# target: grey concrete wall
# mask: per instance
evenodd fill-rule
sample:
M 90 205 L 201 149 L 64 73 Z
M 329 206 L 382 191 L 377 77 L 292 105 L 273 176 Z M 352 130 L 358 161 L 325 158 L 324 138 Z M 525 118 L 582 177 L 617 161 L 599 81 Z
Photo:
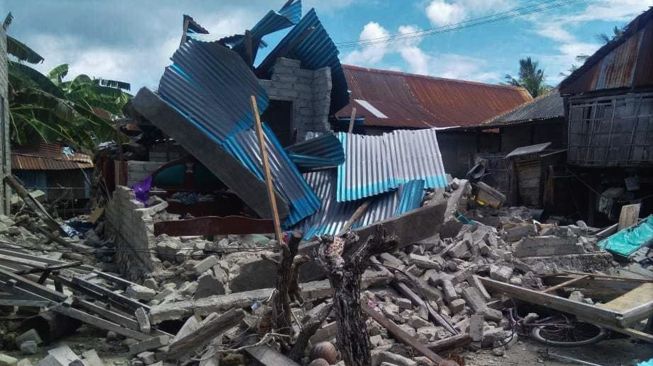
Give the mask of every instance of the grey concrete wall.
M 310 137 L 310 131 L 319 134 L 330 131 L 328 120 L 332 84 L 329 66 L 314 71 L 301 68 L 300 61 L 286 58 L 279 58 L 273 69 L 271 80 L 260 79 L 260 83 L 266 91 L 271 100 L 289 101 L 293 103 L 293 115 L 291 129 L 297 129 L 297 142 L 302 141 Z
M 109 235 L 114 238 L 116 246 L 116 254 L 115 261 L 122 275 L 131 280 L 140 280 L 150 273 L 158 271 L 162 268 L 160 261 L 154 253 L 156 247 L 153 223 L 151 216 L 152 212 L 157 212 L 167 206 L 167 202 L 163 201 L 157 204 L 147 208 L 140 202 L 136 200 L 132 190 L 123 186 L 117 186 L 110 201 L 105 209 L 106 224 Z
M 9 117 L 8 94 L 8 79 L 6 41 L 6 36 L 5 29 L 0 26 L 0 148 L 0 182 L 4 182 L 4 177 L 11 173 L 11 164 L 9 134 Z M 0 183 L 0 214 L 8 214 L 10 209 L 10 193 L 3 183 Z
M 131 187 L 132 185 L 141 181 L 152 174 L 156 170 L 166 162 L 159 161 L 127 161 L 127 186 Z

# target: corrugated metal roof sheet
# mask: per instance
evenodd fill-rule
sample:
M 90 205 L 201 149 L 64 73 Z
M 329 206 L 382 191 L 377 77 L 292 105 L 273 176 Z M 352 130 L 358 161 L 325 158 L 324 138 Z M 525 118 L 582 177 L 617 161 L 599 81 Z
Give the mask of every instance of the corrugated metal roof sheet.
M 286 151 L 291 159 L 299 168 L 308 170 L 313 169 L 320 169 L 338 166 L 344 162 L 345 158 L 343 147 L 339 139 L 334 134 L 328 133 L 316 138 L 305 141 L 286 147 Z
M 446 187 L 446 175 L 438 143 L 435 129 L 425 129 L 421 130 L 398 130 L 378 136 L 371 136 L 341 133 L 338 136 L 344 147 L 346 159 L 344 164 L 338 166 L 337 202 L 350 201 L 372 196 L 395 189 L 400 185 L 410 181 L 420 179 L 425 181 L 425 187 L 430 188 Z
M 268 98 L 255 76 L 241 58 L 234 52 L 216 42 L 203 42 L 192 39 L 181 45 L 172 58 L 174 64 L 166 69 L 159 84 L 159 93 L 163 99 L 182 114 L 188 121 L 190 126 L 199 130 L 215 142 L 217 146 L 225 149 L 262 180 L 261 162 L 257 138 L 253 129 L 254 117 L 250 102 L 250 96 L 255 95 L 261 113 L 267 108 Z M 315 212 L 319 207 L 319 201 L 290 160 L 272 132 L 264 125 L 267 146 L 270 153 L 271 170 L 277 191 L 290 203 L 290 213 L 285 224 L 292 225 Z
M 51 144 L 42 142 L 33 146 L 20 146 L 13 148 L 11 153 L 12 165 L 12 170 L 63 170 L 86 169 L 92 169 L 94 166 L 92 159 L 89 155 L 78 153 L 64 153 L 65 146 L 58 144 Z
M 256 73 L 261 77 L 270 78 L 272 68 L 279 57 L 285 57 L 300 60 L 302 68 L 316 70 L 328 66 L 331 70 L 332 85 L 331 98 L 331 114 L 349 104 L 349 97 L 346 79 L 338 57 L 339 51 L 319 20 L 314 9 L 311 9 L 301 20 L 279 43 L 267 56 L 257 68 Z
M 488 120 L 483 123 L 491 126 L 507 125 L 524 122 L 533 121 L 539 121 L 564 117 L 564 101 L 557 89 L 554 89 L 546 94 L 538 97 L 517 107 L 510 111 Z
M 593 55 L 586 59 L 585 63 L 561 82 L 559 88 L 563 94 L 571 94 L 589 91 L 618 88 L 640 87 L 653 85 L 653 7 L 637 17 L 627 25 L 622 35 L 617 39 L 611 41 L 596 51 Z
M 398 128 L 419 128 L 469 126 L 477 125 L 497 115 L 510 110 L 532 99 L 526 89 L 510 86 L 486 84 L 476 82 L 439 78 L 386 70 L 372 69 L 348 65 L 342 65 L 351 93 L 352 102 L 335 114 L 340 118 L 349 118 L 353 106 L 357 107 L 357 116 L 364 116 L 366 126 Z M 379 117 L 358 103 L 354 102 L 355 98 L 370 104 L 386 117 Z
M 305 241 L 317 236 L 324 235 L 333 235 L 339 232 L 358 207 L 362 204 L 363 200 L 347 202 L 336 202 L 337 173 L 335 169 L 329 169 L 304 173 L 305 179 L 319 197 L 322 203 L 320 210 L 310 217 L 298 224 L 295 228 L 303 231 Z M 353 224 L 352 228 L 366 226 L 404 213 L 419 207 L 424 194 L 424 183 L 421 179 L 403 184 L 396 190 L 373 197 L 373 201 L 360 219 Z

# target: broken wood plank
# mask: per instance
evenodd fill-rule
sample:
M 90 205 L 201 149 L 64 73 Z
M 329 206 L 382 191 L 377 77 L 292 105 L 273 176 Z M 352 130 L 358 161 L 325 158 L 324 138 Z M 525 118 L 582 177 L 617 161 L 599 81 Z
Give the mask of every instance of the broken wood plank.
M 593 319 L 597 321 L 619 327 L 621 322 L 622 314 L 608 309 L 603 309 L 596 306 L 573 301 L 553 295 L 504 283 L 484 277 L 479 278 L 485 286 L 492 290 L 504 293 L 520 300 L 550 308 L 575 315 L 587 319 Z
M 461 334 L 454 335 L 447 338 L 432 342 L 425 345 L 431 350 L 437 352 L 459 347 L 465 346 L 472 342 L 470 335 L 466 333 L 459 333 Z
M 61 302 L 65 301 L 68 297 L 61 293 L 50 289 L 42 285 L 32 281 L 28 280 L 23 277 L 8 271 L 0 269 L 0 279 L 3 279 L 4 281 L 11 280 L 15 280 L 17 286 L 23 289 L 40 296 L 51 300 L 57 302 Z
M 268 366 L 282 365 L 295 366 L 299 366 L 299 364 L 275 350 L 270 347 L 266 345 L 261 345 L 259 346 L 251 347 L 246 349 L 247 353 L 263 365 Z
M 82 311 L 64 305 L 60 305 L 50 309 L 63 315 L 79 320 L 85 323 L 108 331 L 112 331 L 123 336 L 140 340 L 149 338 L 150 336 L 124 327 L 120 325 L 100 318 L 86 313 Z
M 591 276 L 589 275 L 586 275 L 578 277 L 566 281 L 556 285 L 548 288 L 542 291 L 544 293 L 551 293 L 561 288 L 570 286 L 571 285 L 589 277 Z
M 365 303 L 361 303 L 362 310 L 382 326 L 387 329 L 389 333 L 402 342 L 410 346 L 427 358 L 437 364 L 445 360 L 426 346 L 400 328 L 393 322 L 380 313 L 370 307 Z
M 208 322 L 195 331 L 178 340 L 170 345 L 168 350 L 165 355 L 165 359 L 178 359 L 203 346 L 227 330 L 235 326 L 245 318 L 245 310 L 234 308 Z
M 157 336 L 153 337 L 147 336 L 148 337 L 140 342 L 129 345 L 129 352 L 132 356 L 148 350 L 156 349 L 167 346 L 170 341 L 170 336 Z
M 118 324 L 124 327 L 137 331 L 139 330 L 139 325 L 137 321 L 122 314 L 108 309 L 103 306 L 92 303 L 88 301 L 75 298 L 74 304 L 90 312 L 98 315 L 110 321 Z
M 122 295 L 116 293 L 99 285 L 93 283 L 85 280 L 77 276 L 73 276 L 72 280 L 70 282 L 77 288 L 85 288 L 100 294 L 104 297 L 111 301 L 111 302 L 132 312 L 141 307 L 142 307 L 146 310 L 150 310 L 148 306 L 138 301 Z M 56 277 L 61 279 L 61 276 Z
M 134 313 L 135 316 L 139 326 L 139 330 L 145 334 L 149 334 L 151 331 L 151 327 L 148 315 L 145 310 L 144 308 L 140 307 Z
M 620 213 L 618 225 L 618 230 L 622 230 L 637 224 L 641 207 L 641 203 L 637 203 L 635 204 L 631 204 L 622 206 Z
M 623 314 L 622 324 L 632 324 L 632 323 L 649 317 L 653 312 L 653 283 L 644 283 L 638 287 L 606 303 L 596 305 L 604 309 L 609 309 Z

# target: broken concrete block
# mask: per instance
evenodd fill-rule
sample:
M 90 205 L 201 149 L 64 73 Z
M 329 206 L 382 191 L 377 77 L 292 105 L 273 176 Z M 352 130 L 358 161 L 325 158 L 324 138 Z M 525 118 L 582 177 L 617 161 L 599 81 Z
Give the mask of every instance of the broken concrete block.
M 381 261 L 384 265 L 388 265 L 392 267 L 400 267 L 404 265 L 404 264 L 400 259 L 389 253 L 386 252 L 382 253 L 378 256 Z
M 213 271 L 207 271 L 198 278 L 197 282 L 198 286 L 193 298 L 197 299 L 202 298 L 214 295 L 220 295 L 226 293 L 223 284 L 213 275 Z
M 433 261 L 428 257 L 423 255 L 413 254 L 409 254 L 409 261 L 414 264 L 421 268 L 428 269 L 434 269 L 439 270 L 443 267 L 442 266 L 434 261 Z
M 474 314 L 470 317 L 469 326 L 469 334 L 473 342 L 481 342 L 483 339 L 484 317 L 480 314 Z
M 516 286 L 521 286 L 523 281 L 522 280 L 521 276 L 512 276 L 510 279 L 509 283 Z
M 200 275 L 201 274 L 210 269 L 217 264 L 218 264 L 219 260 L 217 257 L 212 255 L 212 256 L 207 257 L 196 264 L 193 268 L 196 274 Z
M 17 359 L 7 355 L 3 354 L 0 353 L 0 366 L 16 366 L 18 362 L 18 360 Z
M 457 314 L 464 310 L 464 309 L 466 302 L 464 299 L 455 299 L 450 302 L 448 307 L 449 307 L 453 314 Z
M 471 257 L 470 247 L 470 243 L 468 240 L 465 240 L 457 242 L 452 248 L 451 247 L 447 253 L 450 256 L 454 258 L 461 258 L 466 259 Z
M 406 323 L 412 327 L 417 329 L 418 328 L 432 326 L 432 323 L 416 315 L 412 315 L 408 320 Z
M 582 292 L 577 290 L 571 292 L 568 299 L 572 301 L 579 302 L 583 302 L 584 298 L 584 296 Z
M 40 361 L 38 365 L 41 366 L 68 366 L 72 363 L 79 364 L 81 365 L 81 361 L 77 355 L 69 347 L 64 345 L 50 350 L 48 352 L 48 356 Z
M 513 268 L 506 266 L 491 265 L 490 268 L 490 278 L 494 279 L 495 280 L 507 283 L 510 279 L 512 275 L 513 271 Z
M 508 228 L 504 227 L 503 231 L 503 239 L 508 242 L 514 242 L 519 240 L 527 236 L 535 234 L 535 227 L 531 224 L 521 224 Z
M 141 360 L 145 365 L 150 365 L 156 362 L 156 354 L 153 352 L 149 351 L 145 351 L 138 354 L 137 353 L 137 358 Z
M 498 322 L 502 320 L 503 318 L 502 312 L 499 310 L 488 307 L 483 308 L 480 312 L 484 317 L 487 320 Z
M 491 297 L 487 290 L 480 280 L 477 275 L 474 275 L 470 276 L 468 280 L 469 280 L 471 285 L 476 288 L 486 301 L 490 301 Z
M 140 331 L 148 335 L 151 331 L 151 325 L 149 319 L 149 317 L 144 308 L 140 307 L 142 308 L 138 308 L 135 312 L 135 316 L 139 325 L 139 327 Z
M 37 353 L 38 351 L 38 346 L 36 342 L 32 340 L 28 340 L 23 342 L 22 342 L 19 347 L 21 352 L 24 354 L 32 355 Z
M 128 287 L 125 292 L 126 296 L 138 300 L 151 301 L 156 295 L 156 291 L 147 287 L 135 284 Z
M 143 286 L 147 287 L 156 291 L 158 290 L 158 284 L 156 280 L 152 278 L 148 278 L 143 281 Z
M 395 301 L 399 308 L 403 310 L 410 309 L 412 309 L 412 302 L 408 299 L 401 297 L 397 298 L 396 297 Z
M 97 353 L 94 349 L 92 349 L 82 353 L 83 361 L 85 366 L 104 366 L 103 362 L 100 358 Z
M 451 280 L 445 279 L 441 281 L 442 291 L 443 289 L 444 298 L 447 303 L 449 303 L 459 297 L 453 284 Z
M 583 254 L 585 251 L 582 244 L 577 243 L 576 239 L 572 237 L 544 236 L 537 236 L 533 237 L 525 237 L 513 245 L 513 255 L 518 258 L 527 257 L 550 256 L 554 256 L 576 254 Z
M 414 265 L 410 265 L 406 270 L 406 272 L 410 273 L 412 275 L 417 277 L 421 276 L 424 272 L 424 270 L 420 268 L 413 264 Z
M 511 331 L 507 331 L 501 328 L 495 327 L 487 327 L 483 329 L 482 347 L 491 347 L 497 344 L 502 344 L 510 337 L 512 333 Z
M 485 300 L 478 290 L 474 287 L 467 287 L 462 290 L 462 295 L 465 300 L 467 305 L 476 313 L 480 312 L 487 307 Z
M 38 345 L 42 344 L 43 342 L 37 331 L 34 329 L 29 329 L 21 334 L 15 338 L 15 343 L 18 345 L 26 341 L 33 341 Z

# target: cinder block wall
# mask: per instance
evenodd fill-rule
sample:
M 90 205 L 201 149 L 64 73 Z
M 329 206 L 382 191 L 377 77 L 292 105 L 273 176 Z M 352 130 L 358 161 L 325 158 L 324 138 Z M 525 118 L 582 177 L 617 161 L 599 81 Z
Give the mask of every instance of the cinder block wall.
M 161 210 L 167 206 L 167 202 L 163 201 L 147 208 L 139 201 L 135 199 L 133 191 L 127 187 L 117 186 L 112 198 L 105 209 L 106 229 L 109 235 L 114 238 L 116 245 L 116 251 L 115 261 L 122 275 L 131 280 L 142 280 L 146 275 L 162 270 L 161 263 L 154 253 L 156 243 L 155 242 L 152 214 Z
M 162 165 L 164 164 L 164 162 L 158 161 L 127 161 L 127 168 L 128 171 L 127 176 L 127 186 L 131 187 L 132 185 L 141 181 L 152 174 L 156 170 Z
M 301 68 L 301 64 L 299 60 L 284 58 L 279 58 L 276 63 L 270 80 L 259 80 L 260 83 L 266 91 L 271 100 L 289 101 L 293 103 L 293 119 L 291 128 L 297 130 L 297 140 L 302 141 L 306 139 L 309 132 L 320 134 L 330 131 L 328 120 L 330 104 L 330 97 L 332 86 L 331 76 L 329 67 L 322 68 L 314 71 Z

